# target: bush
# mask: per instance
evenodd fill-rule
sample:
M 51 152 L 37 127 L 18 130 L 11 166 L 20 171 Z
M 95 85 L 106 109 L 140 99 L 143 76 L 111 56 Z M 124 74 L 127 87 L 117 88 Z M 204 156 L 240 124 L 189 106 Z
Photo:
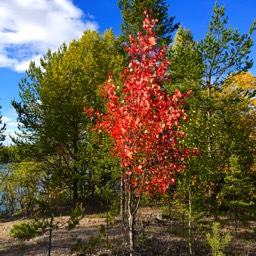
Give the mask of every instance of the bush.
M 212 228 L 212 235 L 209 233 L 206 234 L 206 238 L 208 243 L 211 247 L 212 252 L 212 256 L 222 256 L 226 255 L 223 253 L 224 248 L 228 245 L 231 240 L 232 236 L 229 234 L 222 236 L 221 235 L 220 223 L 216 222 L 214 222 Z
M 38 235 L 42 230 L 42 225 L 39 223 L 34 222 L 26 223 L 25 222 L 18 224 L 14 224 L 10 232 L 10 236 L 13 238 L 26 239 L 34 237 Z

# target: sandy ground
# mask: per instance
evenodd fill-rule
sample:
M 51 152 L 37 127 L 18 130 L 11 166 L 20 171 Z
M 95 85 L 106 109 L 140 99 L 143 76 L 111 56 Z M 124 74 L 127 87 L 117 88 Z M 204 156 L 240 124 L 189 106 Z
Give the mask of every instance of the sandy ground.
M 138 240 L 136 242 L 139 247 L 139 255 L 154 256 L 188 256 L 188 252 L 186 236 L 182 235 L 182 222 L 175 220 L 159 222 L 156 219 L 160 210 L 147 209 L 143 208 L 138 214 L 138 219 L 141 220 L 136 227 Z M 81 238 L 86 244 L 92 236 L 99 234 L 99 229 L 100 225 L 106 225 L 106 218 L 95 218 L 92 216 L 87 216 L 82 219 L 77 227 L 70 231 L 67 230 L 63 224 L 67 222 L 68 217 L 62 217 L 57 219 L 61 227 L 53 231 L 51 256 L 73 256 L 78 255 L 82 256 L 89 255 L 106 256 L 110 255 L 127 256 L 127 241 L 125 237 L 124 226 L 120 219 L 116 219 L 109 229 L 109 239 L 112 245 L 112 251 L 118 249 L 117 251 L 111 254 L 109 250 L 102 248 L 91 254 L 80 254 L 72 249 L 79 239 Z M 13 225 L 25 220 L 11 220 L 4 222 L 0 222 L 0 256 L 48 256 L 48 250 L 49 234 L 48 232 L 32 239 L 24 240 L 14 239 L 10 237 L 10 231 Z M 238 226 L 237 235 L 235 235 L 234 224 L 231 220 L 223 219 L 221 224 L 225 233 L 232 233 L 233 238 L 231 242 L 225 250 L 226 256 L 256 256 L 256 221 L 251 221 L 246 224 L 242 223 Z M 196 256 L 208 256 L 212 255 L 209 245 L 206 244 L 205 233 L 209 231 L 212 220 L 205 220 L 200 225 L 194 235 L 195 241 Z M 144 226 L 145 234 L 141 231 Z M 103 243 L 106 244 L 106 237 Z M 201 230 L 206 227 L 205 231 Z
M 13 225 L 21 222 L 23 220 L 17 220 L 1 223 L 0 224 L 0 256 L 30 256 L 35 255 L 40 256 L 44 256 L 48 255 L 48 248 L 49 234 L 48 232 L 42 235 L 32 239 L 26 240 L 12 239 L 10 236 L 10 231 Z M 74 238 L 78 238 L 89 239 L 92 235 L 97 234 L 100 225 L 105 223 L 105 219 L 101 218 L 83 218 L 77 227 L 71 231 L 67 231 L 64 226 L 58 229 L 53 231 L 52 238 L 52 245 L 51 256 L 77 255 L 71 252 L 72 246 L 75 242 Z M 68 217 L 62 217 L 57 220 L 61 223 L 68 221 Z

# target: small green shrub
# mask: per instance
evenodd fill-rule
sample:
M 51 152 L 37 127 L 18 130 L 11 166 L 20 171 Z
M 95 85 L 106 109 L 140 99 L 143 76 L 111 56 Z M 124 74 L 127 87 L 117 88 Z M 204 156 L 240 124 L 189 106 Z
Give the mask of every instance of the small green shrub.
M 224 236 L 221 235 L 220 224 L 221 223 L 215 222 L 214 221 L 212 228 L 212 235 L 208 233 L 206 234 L 206 238 L 208 243 L 211 247 L 212 252 L 212 256 L 223 256 L 225 255 L 223 252 L 224 249 L 228 244 L 231 240 L 232 236 L 229 234 L 228 234 Z
M 31 238 L 37 235 L 42 231 L 42 227 L 40 223 L 32 222 L 29 223 L 23 222 L 19 224 L 14 224 L 10 232 L 10 236 L 13 238 L 26 239 Z
M 80 221 L 84 216 L 84 207 L 83 209 L 82 204 L 78 205 L 78 203 L 75 208 L 71 211 L 70 218 L 68 222 L 67 230 L 68 229 L 69 230 L 73 229 L 78 225 Z

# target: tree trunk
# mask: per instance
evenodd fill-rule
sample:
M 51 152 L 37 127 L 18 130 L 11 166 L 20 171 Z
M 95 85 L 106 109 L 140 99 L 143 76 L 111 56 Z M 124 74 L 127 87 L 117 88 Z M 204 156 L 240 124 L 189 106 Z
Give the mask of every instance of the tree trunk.
M 132 200 L 133 202 L 132 190 L 131 185 L 129 190 L 128 197 L 128 219 L 129 237 L 129 244 L 130 256 L 133 256 L 134 254 L 134 227 L 135 213 L 132 208 Z
M 211 116 L 212 118 L 211 106 L 207 106 L 209 107 L 207 111 L 208 130 L 209 132 L 207 140 L 208 140 L 208 157 L 211 158 L 212 150 L 212 145 L 211 128 Z M 208 96 L 208 100 L 210 100 L 212 96 L 212 87 L 210 78 L 208 78 L 207 83 Z M 211 175 L 211 171 L 209 170 L 209 177 L 208 197 L 210 198 L 212 194 L 212 191 L 210 183 L 211 179 L 210 177 Z
M 75 202 L 77 201 L 78 197 L 78 180 L 79 179 L 75 178 L 73 180 L 73 198 Z
M 53 221 L 54 217 L 52 214 L 51 216 L 49 230 L 49 235 L 48 250 L 48 256 L 51 256 L 52 240 L 52 236 L 53 226 Z
M 188 229 L 189 235 L 189 253 L 190 255 L 194 255 L 193 241 L 193 237 L 192 226 L 193 226 L 192 219 L 192 198 L 191 191 L 191 187 L 189 184 L 189 212 L 188 225 L 189 231 Z
M 124 217 L 125 209 L 125 194 L 124 181 L 122 176 L 120 179 L 120 214 L 123 221 L 125 217 L 125 215 Z

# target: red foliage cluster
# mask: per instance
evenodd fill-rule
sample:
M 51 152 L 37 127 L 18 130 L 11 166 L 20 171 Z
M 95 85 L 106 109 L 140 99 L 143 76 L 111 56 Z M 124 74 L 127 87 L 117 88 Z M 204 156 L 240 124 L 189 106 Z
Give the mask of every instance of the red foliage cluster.
M 180 123 L 187 120 L 187 115 L 182 107 L 184 104 L 184 100 L 190 93 L 183 94 L 177 89 L 173 95 L 167 95 L 161 85 L 167 80 L 166 72 L 169 61 L 166 60 L 165 55 L 166 48 L 158 48 L 156 45 L 156 38 L 153 30 L 156 20 L 152 20 L 146 15 L 143 25 L 144 29 L 144 33 L 140 32 L 137 37 L 130 36 L 130 45 L 125 47 L 131 58 L 128 68 L 122 73 L 123 85 L 121 89 L 115 85 L 115 81 L 111 76 L 106 83 L 102 94 L 107 98 L 106 113 L 98 116 L 97 128 L 105 131 L 113 138 L 115 154 L 119 156 L 124 170 L 124 177 L 131 181 L 133 186 L 138 194 L 142 192 L 165 193 L 169 185 L 175 182 L 173 174 L 180 171 L 185 168 L 184 159 L 188 157 L 190 153 L 188 148 L 178 145 L 180 141 L 185 139 L 185 133 L 180 130 Z M 122 93 L 116 93 L 119 89 Z

